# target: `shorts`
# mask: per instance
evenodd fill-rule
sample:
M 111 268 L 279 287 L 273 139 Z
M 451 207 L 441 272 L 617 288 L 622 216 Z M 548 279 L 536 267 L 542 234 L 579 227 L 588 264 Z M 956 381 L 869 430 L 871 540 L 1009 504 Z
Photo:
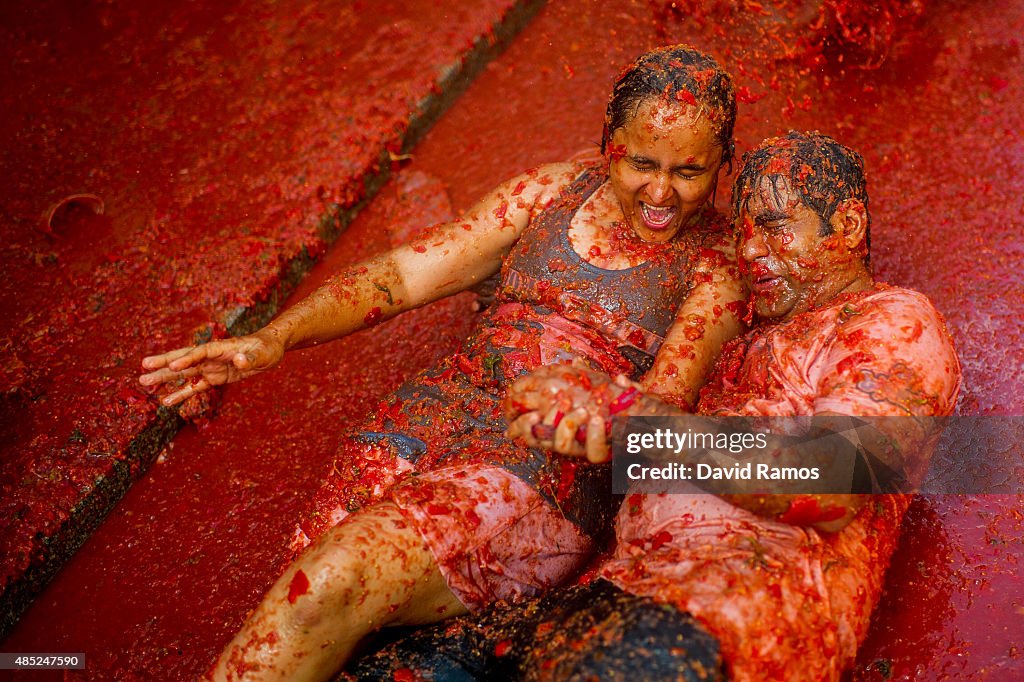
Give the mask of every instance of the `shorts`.
M 407 476 L 394 486 L 389 496 L 423 537 L 453 594 L 471 611 L 499 601 L 514 602 L 537 595 L 546 589 L 566 583 L 582 570 L 594 552 L 595 542 L 523 480 L 506 470 L 488 463 L 438 469 L 427 473 Z

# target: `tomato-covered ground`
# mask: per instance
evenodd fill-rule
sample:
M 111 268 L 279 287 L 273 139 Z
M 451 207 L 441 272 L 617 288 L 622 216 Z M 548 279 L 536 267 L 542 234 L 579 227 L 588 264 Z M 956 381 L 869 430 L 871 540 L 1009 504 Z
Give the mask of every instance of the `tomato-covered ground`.
M 138 353 L 250 327 L 266 315 L 328 244 L 405 145 L 411 145 L 444 103 L 512 30 L 521 26 L 536 2 L 477 0 L 440 14 L 429 3 L 285 2 L 95 4 L 54 1 L 6 4 L 0 10 L 0 108 L 4 113 L 3 195 L 0 229 L 4 275 L 0 286 L 0 567 L 0 633 L 6 630 L 24 598 L 86 534 L 167 441 L 179 423 L 137 389 Z M 202 405 L 187 412 L 201 418 Z
M 384 113 L 410 107 L 391 98 L 422 81 L 421 63 L 447 63 L 417 40 L 451 45 L 454 55 L 506 5 L 494 2 L 444 12 L 425 2 L 417 19 L 374 19 L 361 2 L 332 5 L 235 3 L 226 11 L 94 5 L 88 10 L 6 10 L 4 55 L 21 91 L 2 94 L 14 136 L 3 158 L 4 177 L 3 398 L 5 520 L 47 512 L 45 496 L 25 502 L 22 489 L 55 491 L 50 503 L 57 508 L 90 487 L 93 461 L 113 458 L 156 412 L 131 381 L 141 355 L 189 342 L 195 328 L 228 321 L 234 309 L 262 300 L 296 250 L 322 251 L 311 235 L 331 203 L 352 204 L 357 178 L 375 163 L 383 130 L 402 128 Z M 714 53 L 736 76 L 740 89 L 739 152 L 765 136 L 793 127 L 823 130 L 861 151 L 867 160 L 872 216 L 872 261 L 879 278 L 924 291 L 946 316 L 964 362 L 965 379 L 960 414 L 1024 416 L 1024 347 L 1018 309 L 1024 293 L 1021 181 L 1023 167 L 1020 44 L 1024 6 L 1004 3 L 954 1 L 815 4 L 578 0 L 550 4 L 480 76 L 396 170 L 396 174 L 300 287 L 306 292 L 333 267 L 387 247 L 417 225 L 441 219 L 516 171 L 596 145 L 608 87 L 624 63 L 656 44 L 685 41 Z M 303 501 L 315 490 L 336 434 L 412 371 L 453 348 L 472 324 L 471 297 L 463 294 L 331 346 L 297 352 L 273 373 L 230 388 L 193 416 L 1 644 L 2 651 L 82 651 L 90 661 L 84 679 L 190 679 L 205 668 L 275 576 Z M 943 497 L 916 500 L 855 679 L 1012 679 L 1024 676 L 1024 591 L 1019 566 L 1024 557 L 1024 516 L 1018 496 Z M 56 200 L 78 192 L 101 196 L 107 211 L 96 217 L 84 199 L 47 228 L 39 217 Z M 1018 443 L 1000 455 L 1023 460 Z M 728 178 L 717 192 L 720 207 L 728 197 Z M 5 545 L 5 564 L 21 558 Z

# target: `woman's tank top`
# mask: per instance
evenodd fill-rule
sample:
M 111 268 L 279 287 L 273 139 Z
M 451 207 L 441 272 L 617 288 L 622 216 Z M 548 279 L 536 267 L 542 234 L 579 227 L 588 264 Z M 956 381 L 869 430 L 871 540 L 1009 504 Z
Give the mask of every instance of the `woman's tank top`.
M 604 168 L 591 168 L 583 172 L 563 193 L 531 223 L 505 259 L 495 304 L 490 313 L 490 325 L 512 322 L 540 325 L 545 331 L 550 343 L 542 343 L 541 365 L 582 355 L 602 370 L 624 372 L 636 379 L 646 373 L 675 318 L 676 312 L 695 284 L 692 276 L 700 257 L 700 241 L 683 232 L 675 242 L 659 249 L 651 259 L 637 266 L 619 270 L 608 270 L 592 265 L 576 253 L 569 241 L 568 230 L 577 211 L 608 178 Z

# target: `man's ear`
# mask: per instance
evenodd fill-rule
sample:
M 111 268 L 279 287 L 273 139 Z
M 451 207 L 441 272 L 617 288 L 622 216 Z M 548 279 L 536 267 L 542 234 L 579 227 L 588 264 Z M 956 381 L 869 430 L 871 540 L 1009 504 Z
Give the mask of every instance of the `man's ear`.
M 867 210 L 863 202 L 858 199 L 850 198 L 839 203 L 830 221 L 833 230 L 841 235 L 847 248 L 852 251 L 860 247 L 865 239 L 868 226 L 868 219 Z

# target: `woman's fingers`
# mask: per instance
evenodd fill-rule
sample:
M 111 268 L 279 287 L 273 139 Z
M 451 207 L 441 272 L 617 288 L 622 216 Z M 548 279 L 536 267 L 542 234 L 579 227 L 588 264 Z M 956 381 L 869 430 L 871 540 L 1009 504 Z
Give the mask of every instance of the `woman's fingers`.
M 183 378 L 190 378 L 200 372 L 210 379 L 219 374 L 230 376 L 235 368 L 240 371 L 257 370 L 273 364 L 273 359 L 266 356 L 273 354 L 249 337 L 240 337 L 221 341 L 212 341 L 206 344 L 178 349 L 164 354 L 149 356 L 142 360 L 143 369 L 155 370 L 140 377 L 140 383 L 150 386 Z M 213 384 L 223 383 L 214 379 Z
M 232 361 L 236 368 L 243 371 L 252 369 L 256 364 L 254 355 L 244 352 L 238 352 L 233 355 Z
M 548 408 L 542 415 L 544 416 L 531 426 L 528 439 L 528 442 L 532 445 L 546 449 L 551 449 L 556 428 L 564 417 L 564 413 L 556 406 Z M 540 416 L 540 410 L 535 413 Z
M 605 414 L 616 401 L 610 398 L 618 392 L 608 390 L 613 386 L 635 390 L 635 384 L 623 375 L 610 379 L 582 367 L 566 365 L 541 367 L 520 379 L 511 387 L 505 404 L 510 436 L 523 438 L 530 445 L 569 455 L 585 455 L 593 462 L 607 461 L 609 454 L 607 428 L 608 418 Z
M 607 461 L 609 458 L 607 422 L 601 415 L 592 415 L 586 423 L 586 431 L 585 446 L 587 459 L 594 463 L 601 463 Z
M 212 387 L 236 381 L 272 367 L 279 362 L 284 352 L 283 346 L 273 336 L 269 341 L 258 334 L 215 341 L 204 344 L 178 349 L 162 354 L 145 357 L 142 362 L 143 368 L 151 371 L 139 377 L 140 385 L 151 387 L 158 387 L 167 385 L 171 392 L 160 400 L 166 406 L 175 405 Z
M 622 388 L 639 387 L 639 384 L 633 381 L 626 375 L 621 373 L 616 375 L 613 381 L 614 384 Z
M 161 401 L 165 406 L 172 406 L 190 398 L 194 395 L 208 390 L 212 385 L 204 379 L 199 379 L 164 397 Z
M 192 352 L 197 347 L 193 346 L 177 349 L 166 353 L 144 357 L 142 361 L 142 365 L 144 369 L 150 369 L 154 370 L 166 367 L 172 362 Z
M 142 375 L 139 378 L 139 383 L 144 386 L 154 386 L 167 381 L 166 375 L 170 370 L 162 369 L 157 371 Z
M 516 391 L 510 390 L 503 402 L 503 409 L 507 423 L 510 425 L 522 415 L 546 411 L 548 406 L 546 401 L 542 400 L 536 393 L 524 391 Z
M 557 379 L 527 375 L 517 380 L 508 390 L 504 403 L 506 416 L 509 422 L 519 415 L 531 411 L 546 413 L 560 401 L 560 391 L 565 385 Z
M 606 418 L 600 414 L 592 414 L 584 407 L 576 407 L 565 413 L 558 404 L 545 406 L 544 410 L 532 410 L 509 416 L 506 434 L 510 438 L 520 438 L 530 446 L 554 451 L 562 454 L 579 456 L 585 454 L 588 460 L 597 463 L 608 461 L 609 451 Z
M 167 366 L 173 370 L 181 370 L 208 360 L 216 362 L 231 363 L 235 354 L 244 354 L 244 348 L 249 345 L 247 337 L 241 337 L 220 341 L 213 341 L 194 347 L 188 352 L 170 361 Z
M 564 454 L 577 455 L 584 454 L 583 444 L 577 441 L 577 434 L 580 426 L 585 424 L 589 417 L 587 411 L 582 408 L 578 408 L 565 415 L 556 426 L 553 439 L 553 449 L 557 452 Z
M 510 421 L 506 433 L 509 438 L 521 438 L 531 445 L 536 445 L 532 431 L 534 426 L 540 424 L 541 420 L 541 416 L 538 412 L 530 411 Z
M 142 385 L 150 386 L 177 381 L 187 380 L 197 375 L 201 372 L 201 368 L 197 367 L 191 367 L 181 371 L 174 371 L 168 368 L 164 368 L 141 376 L 139 380 Z

